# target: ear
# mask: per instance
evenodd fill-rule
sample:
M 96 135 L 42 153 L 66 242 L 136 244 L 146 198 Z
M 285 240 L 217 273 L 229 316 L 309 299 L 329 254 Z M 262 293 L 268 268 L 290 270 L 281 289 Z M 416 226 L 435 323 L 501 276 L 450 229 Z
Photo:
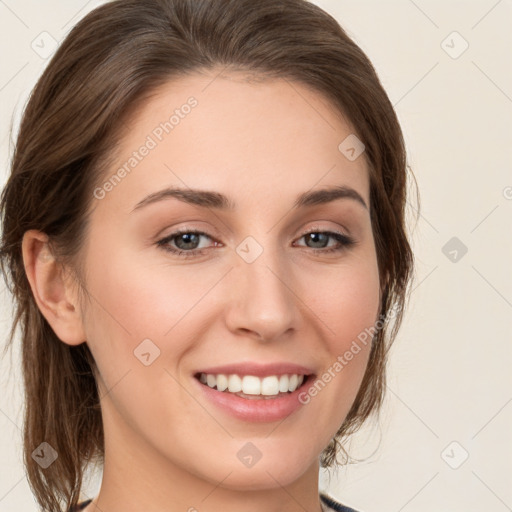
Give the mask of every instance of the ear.
M 37 306 L 48 322 L 59 339 L 70 345 L 78 345 L 86 341 L 75 283 L 61 263 L 56 260 L 50 249 L 48 236 L 40 231 L 34 230 L 25 231 L 22 243 L 22 253 L 25 271 L 33 293 Z

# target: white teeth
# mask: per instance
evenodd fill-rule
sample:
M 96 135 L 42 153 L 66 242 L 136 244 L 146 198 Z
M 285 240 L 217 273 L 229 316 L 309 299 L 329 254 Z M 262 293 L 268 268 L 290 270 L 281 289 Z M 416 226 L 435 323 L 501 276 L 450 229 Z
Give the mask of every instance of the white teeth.
M 227 389 L 228 387 L 228 380 L 227 376 L 223 374 L 218 374 L 216 380 L 216 384 L 217 388 L 219 391 L 223 391 Z
M 215 375 L 209 374 L 205 377 L 207 378 L 207 382 L 206 382 L 208 386 L 213 388 L 214 387 L 216 386 L 216 379 Z
M 289 382 L 289 386 L 288 390 L 290 391 L 294 391 L 297 388 L 298 378 L 296 374 L 292 374 L 290 377 Z
M 228 380 L 228 391 L 234 393 L 242 391 L 242 381 L 238 375 L 229 375 Z
M 258 377 L 252 376 L 244 376 L 242 380 L 242 390 L 244 394 L 259 395 L 261 392 L 261 381 Z
M 269 376 L 263 378 L 261 382 L 261 395 L 277 395 L 279 392 L 279 379 L 275 376 Z
M 219 391 L 224 391 L 234 393 L 242 393 L 246 395 L 252 395 L 275 396 L 281 393 L 293 392 L 303 383 L 305 376 L 296 374 L 276 376 L 268 376 L 261 378 L 256 376 L 246 375 L 242 377 L 236 374 L 227 375 L 223 374 L 214 375 L 201 373 L 199 377 L 199 381 L 211 388 L 215 388 Z
M 289 384 L 289 377 L 286 375 L 282 375 L 279 380 L 279 391 L 282 392 L 288 392 Z

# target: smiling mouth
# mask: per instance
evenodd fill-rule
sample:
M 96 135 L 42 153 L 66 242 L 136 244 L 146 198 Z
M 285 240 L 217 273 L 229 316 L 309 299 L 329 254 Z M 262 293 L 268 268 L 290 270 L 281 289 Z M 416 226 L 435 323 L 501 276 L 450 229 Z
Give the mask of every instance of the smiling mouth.
M 305 385 L 314 375 L 296 374 L 272 375 L 261 377 L 250 375 L 228 374 L 214 374 L 198 373 L 194 377 L 202 384 L 220 392 L 231 394 L 248 399 L 273 399 L 289 395 Z

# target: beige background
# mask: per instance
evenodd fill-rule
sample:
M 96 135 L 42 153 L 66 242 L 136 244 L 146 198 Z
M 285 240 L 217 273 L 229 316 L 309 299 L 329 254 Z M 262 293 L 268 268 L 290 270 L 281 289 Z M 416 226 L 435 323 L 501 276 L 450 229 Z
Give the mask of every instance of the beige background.
M 417 274 L 408 315 L 392 352 L 387 400 L 379 424 L 365 428 L 351 443 L 352 455 L 365 460 L 329 476 L 321 474 L 321 485 L 335 497 L 363 512 L 429 512 L 433 510 L 502 512 L 512 509 L 512 379 L 510 369 L 512 362 L 512 220 L 512 66 L 512 1 L 397 0 L 393 1 L 317 0 L 318 4 L 333 15 L 372 59 L 399 115 L 406 137 L 410 161 L 421 192 L 421 218 L 413 228 L 412 238 L 417 259 Z M 45 49 L 52 50 L 52 39 L 61 40 L 77 20 L 102 2 L 81 0 L 0 0 L 0 180 L 5 181 L 8 164 L 11 119 L 15 127 L 29 92 L 48 60 L 34 51 L 31 44 L 45 38 Z M 8 357 L 0 363 L 0 512 L 37 510 L 22 469 L 20 449 L 22 394 L 16 356 L 10 373 Z M 0 333 L 3 342 L 10 324 L 8 294 L 1 285 Z M 87 492 L 93 496 L 99 482 L 92 480 Z M 444 246 L 455 236 L 455 245 Z M 462 257 L 462 243 L 468 250 Z

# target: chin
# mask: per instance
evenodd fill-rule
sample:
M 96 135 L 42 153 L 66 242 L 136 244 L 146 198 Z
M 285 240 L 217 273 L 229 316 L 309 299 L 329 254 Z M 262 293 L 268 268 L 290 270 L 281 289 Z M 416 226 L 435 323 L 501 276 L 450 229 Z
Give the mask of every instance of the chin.
M 298 479 L 304 472 L 306 468 L 301 471 L 290 471 L 290 468 L 277 469 L 273 468 L 268 469 L 263 467 L 258 469 L 254 468 L 242 470 L 233 471 L 226 480 L 222 482 L 222 487 L 232 490 L 245 491 L 254 491 L 275 489 L 290 485 Z
M 233 490 L 248 491 L 267 490 L 289 485 L 296 481 L 314 465 L 318 463 L 319 458 L 300 450 L 296 446 L 293 451 L 284 451 L 277 449 L 272 450 L 263 448 L 261 458 L 257 460 L 249 461 L 245 464 L 237 458 L 234 463 L 226 463 L 225 455 L 219 454 L 219 459 L 212 458 L 210 467 L 216 469 L 210 474 L 208 479 L 217 484 L 219 480 L 219 475 L 229 475 L 222 483 L 222 487 Z M 218 462 L 223 459 L 223 463 L 220 468 Z M 265 457 L 265 451 L 270 452 Z M 318 467 L 313 470 L 318 473 Z

